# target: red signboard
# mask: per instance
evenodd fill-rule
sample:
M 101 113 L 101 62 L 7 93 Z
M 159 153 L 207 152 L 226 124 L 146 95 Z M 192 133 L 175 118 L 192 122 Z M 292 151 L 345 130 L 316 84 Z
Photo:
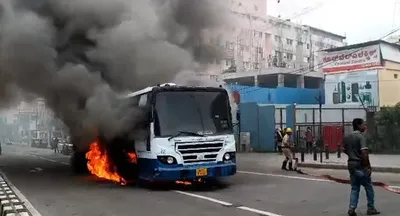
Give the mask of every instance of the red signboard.
M 340 72 L 377 67 L 382 66 L 381 62 L 380 47 L 379 45 L 374 45 L 358 48 L 343 50 L 344 51 L 331 52 L 324 54 L 323 63 L 323 72 L 326 73 Z

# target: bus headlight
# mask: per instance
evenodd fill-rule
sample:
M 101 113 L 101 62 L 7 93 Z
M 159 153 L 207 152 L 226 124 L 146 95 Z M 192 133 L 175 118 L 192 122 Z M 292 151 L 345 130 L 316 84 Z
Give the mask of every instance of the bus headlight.
M 228 153 L 227 152 L 224 156 L 225 161 L 226 160 L 230 160 L 231 158 L 230 154 Z
M 157 156 L 158 161 L 159 161 L 163 164 L 170 165 L 177 164 L 177 160 L 172 156 Z
M 169 164 L 173 164 L 174 162 L 174 158 L 172 157 L 167 157 L 167 163 Z
M 224 154 L 223 159 L 225 161 L 234 161 L 235 159 L 235 152 L 228 152 Z

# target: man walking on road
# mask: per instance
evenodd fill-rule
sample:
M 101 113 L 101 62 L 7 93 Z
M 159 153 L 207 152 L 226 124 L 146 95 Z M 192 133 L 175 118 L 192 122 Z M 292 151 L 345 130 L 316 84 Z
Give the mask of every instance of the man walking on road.
M 361 184 L 365 189 L 368 202 L 368 208 L 367 215 L 377 215 L 381 213 L 375 209 L 374 196 L 375 198 L 374 190 L 371 178 L 371 165 L 370 165 L 368 148 L 366 144 L 366 137 L 362 134 L 366 129 L 366 125 L 364 121 L 359 118 L 355 118 L 352 123 L 353 125 L 353 133 L 346 135 L 343 139 L 343 149 L 344 153 L 348 155 L 348 169 L 350 174 L 351 188 L 350 199 L 350 203 L 348 213 L 349 216 L 355 216 L 357 215 L 355 211 L 357 207 L 359 199 L 359 195 Z
M 56 137 L 54 137 L 52 141 L 52 146 L 54 150 L 54 153 L 58 153 L 59 152 L 58 145 L 58 138 Z
M 293 171 L 293 162 L 292 164 L 293 159 L 292 152 L 291 150 L 292 146 L 290 142 L 290 135 L 292 134 L 292 130 L 291 128 L 287 128 L 285 131 L 285 134 L 282 140 L 282 151 L 284 155 L 285 158 L 282 164 L 282 170 L 287 170 L 286 166 L 289 161 L 289 170 Z

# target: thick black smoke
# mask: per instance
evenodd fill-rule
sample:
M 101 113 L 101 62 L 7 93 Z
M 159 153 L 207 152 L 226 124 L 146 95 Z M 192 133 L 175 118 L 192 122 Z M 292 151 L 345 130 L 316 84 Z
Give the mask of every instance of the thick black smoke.
M 122 104 L 117 100 L 116 95 L 121 92 L 136 90 L 148 86 L 173 80 L 180 71 L 195 71 L 202 65 L 214 62 L 220 55 L 219 50 L 209 45 L 209 33 L 224 24 L 225 12 L 221 6 L 216 4 L 217 0 L 7 0 L 1 0 L 0 36 L 0 105 L 9 104 L 16 99 L 38 97 L 44 98 L 47 104 L 66 125 L 73 136 L 84 137 L 91 141 L 100 129 L 106 137 L 114 137 L 141 121 L 143 114 L 139 109 Z

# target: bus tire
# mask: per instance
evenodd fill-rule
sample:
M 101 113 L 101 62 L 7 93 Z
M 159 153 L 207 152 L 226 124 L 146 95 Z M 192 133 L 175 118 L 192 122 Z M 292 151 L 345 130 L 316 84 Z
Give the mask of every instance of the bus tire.
M 87 162 L 85 152 L 74 152 L 70 159 L 71 168 L 73 173 L 76 174 L 84 174 L 88 173 Z

